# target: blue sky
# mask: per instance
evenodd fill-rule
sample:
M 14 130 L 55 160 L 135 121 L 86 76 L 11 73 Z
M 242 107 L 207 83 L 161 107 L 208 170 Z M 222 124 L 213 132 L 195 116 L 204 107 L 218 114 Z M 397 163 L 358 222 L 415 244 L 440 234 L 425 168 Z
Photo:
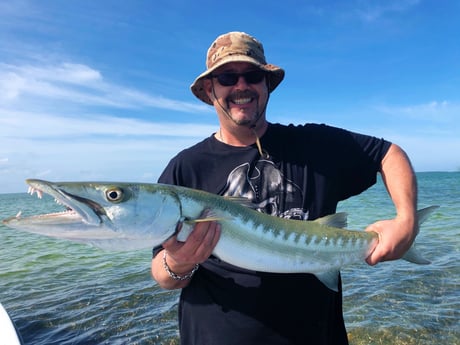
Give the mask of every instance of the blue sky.
M 175 0 L 136 1 L 78 0 L 0 0 L 0 193 L 25 191 L 24 178 L 40 178 L 50 180 L 98 180 L 154 182 L 173 154 L 215 132 L 218 125 L 213 108 L 195 99 L 188 87 L 195 77 L 205 69 L 205 51 L 216 36 L 229 31 L 244 31 L 257 37 L 264 45 L 268 61 L 286 69 L 286 78 L 272 95 L 266 115 L 271 122 L 292 123 L 324 123 L 385 138 L 399 144 L 409 153 L 416 171 L 458 171 L 460 167 L 460 1 L 434 0 L 267 1 L 234 1 L 230 2 Z

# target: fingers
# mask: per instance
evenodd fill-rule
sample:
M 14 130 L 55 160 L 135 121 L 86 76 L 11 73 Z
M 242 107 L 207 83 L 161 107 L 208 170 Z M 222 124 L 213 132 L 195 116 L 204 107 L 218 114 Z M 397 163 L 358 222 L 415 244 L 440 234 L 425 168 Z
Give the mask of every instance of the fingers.
M 380 261 L 384 261 L 383 254 L 378 248 L 379 248 L 378 244 L 377 246 L 366 259 L 365 261 L 370 265 L 373 266 L 380 262 Z
M 175 236 L 167 240 L 162 246 L 168 251 L 168 255 L 177 263 L 184 264 L 191 264 L 202 263 L 210 256 L 220 237 L 221 228 L 219 224 L 215 222 L 201 222 L 196 224 L 193 230 L 190 234 L 185 242 L 178 242 Z
M 220 225 L 215 222 L 203 222 L 197 224 L 187 240 L 184 244 L 183 249 L 195 257 L 198 263 L 205 261 L 211 254 L 219 238 L 220 234 Z
M 379 221 L 369 226 L 365 231 L 372 231 L 378 234 L 379 238 L 378 244 L 365 260 L 370 265 L 375 265 L 380 262 L 394 260 L 401 258 L 410 247 L 415 237 L 416 231 L 412 224 L 407 224 L 395 219 L 387 220 Z
M 383 260 L 381 247 L 382 241 L 382 236 L 379 230 L 378 222 L 367 227 L 365 231 L 370 231 L 374 232 L 378 234 L 378 241 L 374 248 L 373 248 L 371 252 L 365 260 L 369 265 L 373 266 Z

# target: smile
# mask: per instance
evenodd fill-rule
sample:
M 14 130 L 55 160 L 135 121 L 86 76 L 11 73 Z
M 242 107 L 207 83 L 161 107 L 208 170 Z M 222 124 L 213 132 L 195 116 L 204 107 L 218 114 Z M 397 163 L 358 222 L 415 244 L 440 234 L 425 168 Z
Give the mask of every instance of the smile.
M 250 103 L 254 100 L 253 99 L 252 97 L 249 97 L 245 98 L 240 98 L 232 99 L 231 102 L 238 105 L 242 105 Z

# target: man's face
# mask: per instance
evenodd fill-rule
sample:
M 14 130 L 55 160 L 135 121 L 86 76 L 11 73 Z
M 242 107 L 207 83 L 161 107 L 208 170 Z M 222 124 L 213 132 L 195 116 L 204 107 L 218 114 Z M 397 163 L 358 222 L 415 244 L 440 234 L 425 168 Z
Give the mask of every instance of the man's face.
M 254 126 L 259 117 L 260 112 L 264 112 L 268 96 L 268 91 L 265 79 L 265 74 L 250 63 L 238 62 L 225 64 L 212 73 L 213 79 L 205 79 L 205 89 L 209 97 L 213 102 L 215 108 L 222 120 L 230 116 L 235 124 L 246 126 Z M 237 75 L 242 74 L 252 72 L 245 76 Z

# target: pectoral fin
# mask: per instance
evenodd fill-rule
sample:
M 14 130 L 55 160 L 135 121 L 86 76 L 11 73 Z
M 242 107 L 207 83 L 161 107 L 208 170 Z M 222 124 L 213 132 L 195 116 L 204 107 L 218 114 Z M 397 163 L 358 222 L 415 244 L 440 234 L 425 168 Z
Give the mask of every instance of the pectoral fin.
M 208 218 L 190 219 L 184 220 L 183 222 L 187 224 L 193 225 L 197 223 L 208 222 L 217 221 L 221 221 L 225 218 L 221 217 L 206 217 Z
M 193 230 L 194 226 L 198 223 L 209 222 L 218 222 L 223 220 L 226 218 L 214 215 L 210 212 L 204 212 L 200 218 L 190 219 L 189 218 L 181 220 L 176 227 L 179 229 L 177 233 L 177 241 L 185 242 L 188 237 Z

